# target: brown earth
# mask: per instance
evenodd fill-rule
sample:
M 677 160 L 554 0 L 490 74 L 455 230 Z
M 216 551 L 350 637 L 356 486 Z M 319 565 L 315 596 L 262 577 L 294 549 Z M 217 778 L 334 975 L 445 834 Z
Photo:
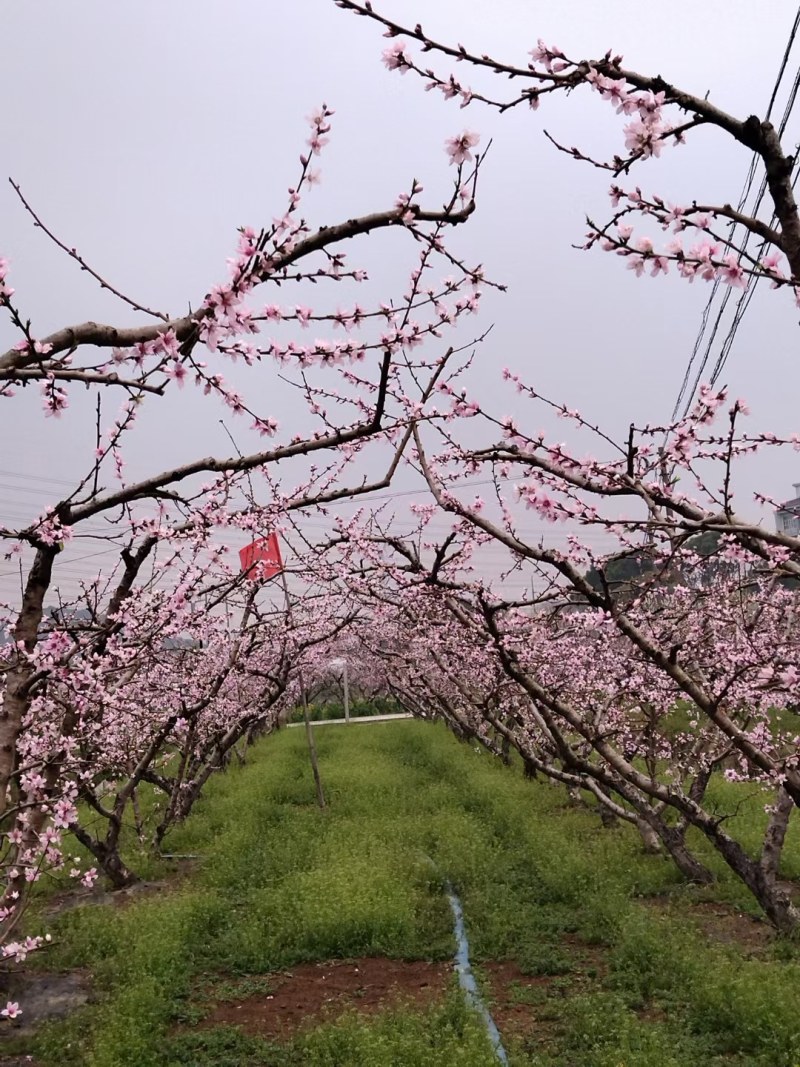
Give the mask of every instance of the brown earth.
M 165 877 L 157 881 L 139 880 L 124 888 L 118 889 L 107 889 L 101 880 L 91 888 L 86 888 L 80 885 L 71 886 L 53 894 L 43 910 L 43 915 L 51 919 L 76 908 L 91 906 L 110 905 L 117 907 L 128 905 L 144 896 L 158 895 L 173 890 L 189 878 L 196 869 L 200 857 L 183 857 L 171 861 Z
M 349 1009 L 369 1014 L 401 1007 L 419 1010 L 441 1001 L 453 982 L 453 966 L 448 962 L 405 961 L 382 958 L 362 958 L 357 960 L 302 964 L 282 973 L 232 981 L 221 975 L 207 982 L 199 992 L 205 1014 L 198 1027 L 237 1026 L 252 1035 L 278 1040 L 290 1038 L 299 1031 L 334 1020 Z M 604 949 L 567 935 L 564 942 L 576 966 L 569 976 L 530 976 L 512 961 L 489 961 L 479 965 L 490 1010 L 502 1034 L 548 1040 L 558 1027 L 548 1017 L 557 1016 L 553 1003 L 582 985 L 590 985 L 606 969 Z
M 305 964 L 294 967 L 289 971 L 267 976 L 269 992 L 239 998 L 211 1001 L 209 1012 L 199 1025 L 204 1028 L 225 1025 L 239 1026 L 248 1034 L 270 1038 L 289 1038 L 299 1030 L 333 1019 L 352 1008 L 365 1013 L 373 1013 L 401 1006 L 424 1008 L 442 999 L 448 988 L 453 972 L 451 964 L 374 958 L 362 958 L 357 960 Z
M 687 912 L 697 923 L 708 938 L 716 942 L 740 947 L 748 952 L 761 951 L 771 943 L 775 936 L 775 931 L 767 922 L 749 914 L 741 912 L 732 906 L 722 902 L 696 902 L 688 907 Z
M 587 989 L 599 978 L 607 973 L 607 949 L 599 945 L 588 944 L 574 934 L 563 934 L 560 942 L 572 961 L 573 969 L 566 975 L 527 975 L 513 961 L 491 961 L 480 964 L 480 969 L 485 976 L 485 987 L 490 1011 L 503 1038 L 519 1037 L 531 1051 L 556 1043 L 562 1030 L 561 1013 L 563 999 Z
M 762 953 L 775 938 L 775 931 L 767 921 L 746 912 L 742 912 L 733 905 L 719 901 L 697 901 L 681 900 L 677 904 L 666 903 L 661 897 L 645 902 L 650 906 L 665 915 L 679 914 L 681 920 L 691 920 L 709 941 L 740 949 L 746 955 L 756 955 Z
M 524 974 L 516 963 L 509 961 L 491 961 L 482 964 L 481 969 L 486 977 L 485 985 L 489 1003 L 489 1009 L 502 1037 L 516 1036 L 523 1037 L 531 1035 L 536 1031 L 542 1037 L 542 1014 L 546 1015 L 546 1002 L 553 994 L 554 976 L 530 976 Z

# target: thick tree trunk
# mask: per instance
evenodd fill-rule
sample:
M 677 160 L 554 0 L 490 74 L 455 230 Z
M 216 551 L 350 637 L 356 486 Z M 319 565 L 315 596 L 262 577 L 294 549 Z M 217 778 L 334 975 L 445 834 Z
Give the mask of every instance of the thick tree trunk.
M 144 826 L 138 801 L 138 794 L 136 789 L 131 790 L 131 800 L 135 831 L 140 842 L 144 842 Z
M 30 704 L 29 682 L 33 676 L 33 670 L 20 653 L 15 653 L 16 660 L 6 674 L 5 689 L 0 707 L 0 819 L 8 807 L 10 789 L 16 763 L 17 741 L 23 720 Z M 58 546 L 41 546 L 37 550 L 26 584 L 22 605 L 13 633 L 14 642 L 23 645 L 26 652 L 31 653 L 36 646 L 43 614 L 44 598 L 51 582 L 53 561 L 59 550 Z
M 686 845 L 685 840 L 685 832 L 682 828 L 670 826 L 662 819 L 657 817 L 653 823 L 653 828 L 669 853 L 681 873 L 690 881 L 698 884 L 707 885 L 713 883 L 715 879 L 713 873 L 693 855 Z
M 176 782 L 164 816 L 154 832 L 153 844 L 156 851 L 160 851 L 165 837 L 169 829 L 174 825 L 181 822 L 187 817 L 200 794 L 202 786 L 215 768 L 209 767 L 202 777 L 201 781 L 194 780 L 190 782 Z
M 126 888 L 139 880 L 137 875 L 122 860 L 115 842 L 109 844 L 96 838 L 75 823 L 70 829 L 78 840 L 91 852 L 102 872 L 108 879 L 114 889 Z
M 728 865 L 749 889 L 773 925 L 782 933 L 789 934 L 800 928 L 800 910 L 792 904 L 789 894 L 779 886 L 775 871 L 769 870 L 769 863 L 763 866 L 761 862 L 752 860 L 738 843 L 722 832 L 716 822 L 709 820 L 707 824 L 699 827 L 707 835 Z
M 609 830 L 619 825 L 619 817 L 604 804 L 599 804 L 599 812 L 602 825 Z
M 636 816 L 635 824 L 640 835 L 645 853 L 653 855 L 659 854 L 662 850 L 661 841 L 659 836 L 650 824 L 640 816 Z
M 510 754 L 510 741 L 508 737 L 504 735 L 501 740 L 500 755 L 502 761 L 505 765 L 509 765 L 511 761 Z
M 770 816 L 763 844 L 760 860 L 760 866 L 765 878 L 776 881 L 778 877 L 781 857 L 791 814 L 795 807 L 793 799 L 783 785 L 778 788 L 774 804 Z
M 764 872 L 759 865 L 751 861 L 746 868 L 742 868 L 740 876 L 750 889 L 771 922 L 781 933 L 788 934 L 795 932 L 800 926 L 800 910 L 792 903 L 788 892 L 779 886 L 776 878 Z
M 37 644 L 42 620 L 44 599 L 51 581 L 53 560 L 60 550 L 58 546 L 41 546 L 37 550 L 25 587 L 21 609 L 12 635 L 16 644 L 24 646 L 24 652 L 13 651 L 11 668 L 6 673 L 4 690 L 0 702 L 0 827 L 11 802 L 15 802 L 19 791 L 14 782 L 17 760 L 17 744 L 23 721 L 31 702 L 30 684 L 34 676 L 34 669 L 27 661 L 25 653 L 32 653 Z M 36 844 L 43 821 L 41 809 L 33 807 L 23 831 L 23 841 L 9 850 L 5 857 L 10 867 L 19 855 Z M 14 868 L 16 876 L 9 879 L 0 898 L 0 907 L 10 908 L 13 913 L 24 899 L 27 888 L 23 864 Z

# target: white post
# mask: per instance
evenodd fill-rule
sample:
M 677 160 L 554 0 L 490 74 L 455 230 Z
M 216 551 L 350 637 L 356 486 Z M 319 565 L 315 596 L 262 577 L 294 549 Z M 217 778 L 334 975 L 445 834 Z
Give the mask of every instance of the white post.
M 346 659 L 344 659 L 343 677 L 344 699 L 344 711 L 346 724 L 350 724 L 349 691 L 348 667 L 348 663 Z

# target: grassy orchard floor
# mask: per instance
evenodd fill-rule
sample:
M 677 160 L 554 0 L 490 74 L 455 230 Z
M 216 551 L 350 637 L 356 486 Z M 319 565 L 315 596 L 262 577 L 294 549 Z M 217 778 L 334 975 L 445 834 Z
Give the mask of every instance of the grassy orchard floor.
M 438 967 L 438 985 L 427 998 L 318 1018 L 275 1039 L 212 1023 L 238 1018 L 236 1005 L 273 1014 L 281 1004 L 281 973 L 295 967 L 309 981 L 335 980 L 335 969 L 314 970 L 312 962 L 370 957 L 446 962 L 453 955 L 452 923 L 442 884 L 448 878 L 462 897 L 473 961 L 491 999 L 513 1067 L 708 1067 L 713 1064 L 794 1067 L 800 1062 L 800 951 L 736 908 L 756 909 L 727 877 L 714 892 L 682 889 L 671 863 L 641 854 L 633 833 L 602 829 L 590 814 L 564 806 L 564 791 L 523 777 L 456 741 L 441 728 L 409 721 L 366 727 L 328 727 L 316 736 L 330 808 L 323 816 L 315 808 L 302 730 L 286 731 L 257 745 L 247 765 L 214 779 L 194 816 L 169 840 L 173 852 L 201 854 L 196 870 L 168 892 L 117 906 L 82 907 L 65 912 L 51 925 L 56 944 L 39 964 L 54 969 L 88 969 L 98 1000 L 66 1021 L 44 1027 L 26 1048 L 41 1065 L 108 1067 L 243 1067 L 254 1063 L 282 1067 L 490 1067 L 495 1062 L 482 1029 L 465 1008 L 446 966 Z M 746 837 L 763 821 L 763 798 L 745 799 L 735 824 Z M 787 878 L 800 876 L 800 846 L 796 824 L 787 846 Z M 369 966 L 403 969 L 383 959 Z

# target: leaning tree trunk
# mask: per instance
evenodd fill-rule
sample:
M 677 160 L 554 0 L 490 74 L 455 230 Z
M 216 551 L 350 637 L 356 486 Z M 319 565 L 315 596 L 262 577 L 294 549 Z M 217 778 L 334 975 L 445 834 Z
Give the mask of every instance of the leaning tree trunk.
M 12 634 L 16 648 L 13 653 L 0 700 L 0 828 L 3 824 L 3 817 L 15 801 L 19 791 L 15 783 L 17 764 L 17 745 L 23 722 L 31 702 L 31 685 L 35 671 L 27 657 L 37 646 L 43 614 L 44 598 L 50 585 L 53 563 L 60 547 L 43 545 L 38 547 L 25 587 L 21 609 Z M 7 850 L 5 857 L 11 874 L 0 897 L 0 908 L 8 909 L 9 916 L 13 916 L 26 895 L 28 885 L 24 876 L 24 865 L 16 860 L 38 844 L 38 833 L 45 822 L 41 806 L 34 805 L 22 830 L 22 840 Z
M 777 882 L 782 852 L 791 814 L 795 806 L 792 797 L 782 784 L 778 790 L 770 816 L 764 840 L 759 864 L 765 878 L 771 879 Z
M 652 855 L 656 855 L 662 852 L 661 841 L 658 835 L 651 825 L 644 820 L 641 816 L 637 816 L 635 820 L 635 824 L 642 840 L 643 848 L 646 854 Z
M 792 902 L 788 892 L 779 885 L 776 867 L 770 862 L 774 851 L 774 844 L 768 850 L 768 862 L 753 861 L 738 843 L 721 831 L 716 821 L 709 816 L 698 828 L 710 839 L 727 864 L 749 889 L 771 922 L 779 932 L 787 934 L 795 932 L 800 926 L 800 911 Z
M 33 669 L 28 662 L 25 653 L 31 653 L 37 645 L 43 614 L 44 599 L 50 584 L 54 559 L 59 550 L 57 546 L 41 546 L 37 550 L 24 590 L 22 606 L 12 635 L 15 644 L 24 646 L 24 653 L 13 652 L 11 665 L 6 674 L 2 703 L 0 701 L 0 818 L 8 806 L 8 796 L 16 766 L 17 741 L 24 717 L 30 705 L 29 684 L 33 675 Z
M 688 880 L 697 884 L 706 885 L 713 883 L 715 879 L 713 873 L 693 855 L 687 846 L 685 840 L 685 832 L 682 828 L 671 826 L 657 816 L 651 825 L 678 868 Z
M 78 824 L 74 824 L 69 828 L 75 836 L 94 857 L 102 872 L 108 879 L 114 889 L 123 889 L 133 884 L 139 880 L 137 875 L 125 863 L 120 856 L 115 839 L 110 845 L 88 833 Z

